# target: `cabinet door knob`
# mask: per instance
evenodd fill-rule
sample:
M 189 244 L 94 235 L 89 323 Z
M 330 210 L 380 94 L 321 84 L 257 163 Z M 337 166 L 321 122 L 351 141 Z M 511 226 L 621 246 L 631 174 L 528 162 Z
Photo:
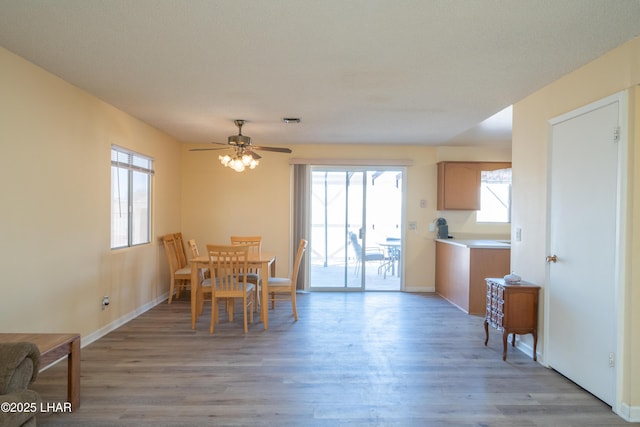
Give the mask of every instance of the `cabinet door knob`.
M 556 263 L 557 261 L 557 257 L 556 255 L 546 256 L 546 262 L 549 263 Z

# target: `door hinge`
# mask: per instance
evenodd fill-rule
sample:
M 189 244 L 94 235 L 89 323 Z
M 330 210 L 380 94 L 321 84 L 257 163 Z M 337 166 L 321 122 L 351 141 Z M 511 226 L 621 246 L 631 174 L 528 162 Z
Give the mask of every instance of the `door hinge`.
M 613 352 L 610 352 L 609 355 L 609 367 L 613 368 L 615 365 L 615 356 Z
M 620 140 L 620 127 L 615 127 L 613 133 L 613 141 L 614 143 L 618 143 Z

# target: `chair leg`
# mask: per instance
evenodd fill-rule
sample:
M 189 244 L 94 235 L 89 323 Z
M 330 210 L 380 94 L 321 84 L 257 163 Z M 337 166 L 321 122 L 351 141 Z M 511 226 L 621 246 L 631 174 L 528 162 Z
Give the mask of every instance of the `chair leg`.
M 247 298 L 246 293 L 245 293 L 242 299 L 243 309 L 243 316 L 244 332 L 245 334 L 248 333 L 247 313 Z
M 217 306 L 217 302 L 216 298 L 212 295 L 212 309 L 210 323 L 210 334 L 213 334 L 215 330 L 215 324 L 217 320 L 218 312 Z
M 255 284 L 254 297 L 254 311 L 256 312 L 258 311 L 258 307 L 260 304 L 260 282 L 258 279 L 258 283 Z
M 296 292 L 294 288 L 291 293 L 291 300 L 293 313 L 295 321 L 298 321 L 298 317 L 296 303 Z
M 202 289 L 202 287 L 201 286 L 198 290 L 197 297 L 197 305 L 198 315 L 201 315 L 203 311 L 204 305 L 204 293 Z
M 175 281 L 173 277 L 171 277 L 170 284 L 169 296 L 168 300 L 168 304 L 171 304 L 174 291 L 175 283 Z

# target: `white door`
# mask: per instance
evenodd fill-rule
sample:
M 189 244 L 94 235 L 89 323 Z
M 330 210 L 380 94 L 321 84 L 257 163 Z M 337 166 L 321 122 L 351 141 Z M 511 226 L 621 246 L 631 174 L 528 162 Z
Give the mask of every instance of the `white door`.
M 546 361 L 550 366 L 610 405 L 614 403 L 615 369 L 615 301 L 618 183 L 618 153 L 619 145 L 615 130 L 619 127 L 620 103 L 615 97 L 591 105 L 552 121 L 550 168 L 549 255 L 557 257 L 557 261 L 549 259 L 548 315 Z

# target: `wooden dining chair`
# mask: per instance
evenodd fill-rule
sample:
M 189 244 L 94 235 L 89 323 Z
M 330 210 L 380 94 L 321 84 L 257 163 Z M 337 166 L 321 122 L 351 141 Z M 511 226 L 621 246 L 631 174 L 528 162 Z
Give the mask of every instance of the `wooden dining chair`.
M 175 233 L 172 233 L 161 237 L 169 265 L 170 273 L 170 287 L 168 300 L 168 304 L 171 304 L 175 292 L 176 298 L 180 298 L 180 291 L 184 289 L 185 290 L 190 283 L 191 277 L 191 270 L 186 260 L 186 256 L 181 258 Z
M 260 254 L 261 252 L 262 236 L 231 236 L 230 239 L 232 245 L 246 245 L 249 249 L 249 253 Z M 255 289 L 256 291 L 256 301 L 257 303 L 255 308 L 257 311 L 257 306 L 261 303 L 259 299 L 260 293 L 261 277 L 259 268 L 249 268 L 246 272 L 248 282 L 256 285 Z
M 289 278 L 285 278 L 275 277 L 269 278 L 268 285 L 268 293 L 271 298 L 271 308 L 275 309 L 275 299 L 290 299 L 291 301 L 294 318 L 297 322 L 298 318 L 296 303 L 296 283 L 302 259 L 307 246 L 307 242 L 305 239 L 301 239 L 299 243 L 291 275 Z M 282 298 L 275 298 L 278 296 L 282 296 Z
M 215 324 L 219 321 L 218 304 L 219 299 L 225 299 L 227 304 L 233 304 L 235 299 L 242 299 L 244 333 L 248 333 L 247 312 L 249 310 L 250 322 L 253 322 L 253 307 L 255 303 L 255 284 L 247 282 L 247 277 L 241 274 L 248 269 L 248 247 L 243 245 L 207 245 L 207 252 L 209 259 L 209 269 L 211 273 L 211 278 L 206 280 L 211 288 L 212 296 L 212 305 L 210 327 L 210 333 L 213 334 L 215 330 Z M 228 309 L 229 321 L 233 321 L 233 309 Z

